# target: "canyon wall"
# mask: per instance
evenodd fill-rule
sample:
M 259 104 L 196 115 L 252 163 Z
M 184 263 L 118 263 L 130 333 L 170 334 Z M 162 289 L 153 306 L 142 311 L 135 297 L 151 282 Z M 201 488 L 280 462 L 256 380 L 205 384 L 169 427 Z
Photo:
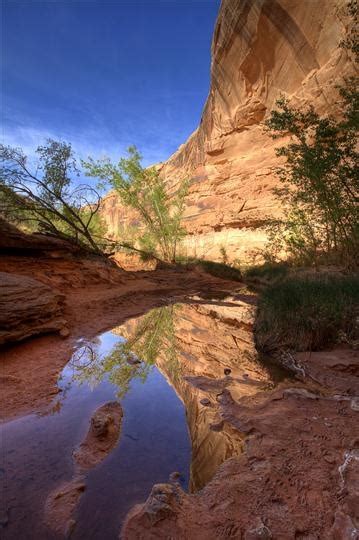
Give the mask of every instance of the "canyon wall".
M 302 107 L 312 104 L 322 113 L 334 113 L 338 96 L 334 86 L 343 82 L 344 77 L 353 73 L 354 65 L 348 54 L 338 45 L 347 31 L 346 0 L 222 0 L 213 36 L 211 52 L 211 78 L 209 95 L 198 128 L 180 148 L 160 167 L 170 189 L 174 189 L 181 178 L 190 178 L 190 188 L 183 222 L 188 234 L 182 245 L 184 254 L 216 259 L 221 259 L 221 248 L 225 248 L 229 260 L 253 261 L 266 244 L 265 224 L 268 218 L 280 215 L 281 209 L 271 190 L 278 182 L 274 169 L 278 164 L 274 141 L 264 131 L 264 122 L 281 93 L 295 105 Z M 125 211 L 114 194 L 109 194 L 105 201 L 103 214 L 111 233 L 115 235 L 120 225 L 131 223 L 136 226 L 136 218 Z

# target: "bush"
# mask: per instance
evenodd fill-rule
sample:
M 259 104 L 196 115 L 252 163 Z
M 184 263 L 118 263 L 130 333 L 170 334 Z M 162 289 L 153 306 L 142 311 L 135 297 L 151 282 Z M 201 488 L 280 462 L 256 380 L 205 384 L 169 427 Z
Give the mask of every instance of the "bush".
M 276 281 L 282 279 L 287 276 L 289 269 L 289 264 L 285 262 L 277 263 L 271 263 L 267 262 L 261 265 L 252 266 L 246 269 L 244 273 L 245 278 L 249 281 L 262 281 L 271 282 Z
M 283 281 L 271 284 L 264 290 L 259 300 L 255 331 L 256 343 L 259 350 L 267 352 L 273 352 L 281 348 L 285 348 L 298 351 L 322 349 L 337 342 L 340 333 L 344 332 L 349 340 L 358 338 L 358 329 L 357 318 L 359 311 L 359 275 L 346 276 L 329 274 L 316 276 L 298 276 L 288 277 Z
M 340 89 L 341 99 L 339 103 L 341 115 L 339 119 L 330 116 L 322 117 L 312 107 L 302 110 L 292 106 L 283 98 L 277 101 L 278 109 L 273 111 L 266 123 L 267 128 L 275 139 L 287 135 L 291 136 L 289 143 L 276 150 L 277 155 L 286 158 L 286 162 L 277 171 L 283 186 L 274 190 L 285 207 L 285 216 L 282 222 L 274 222 L 270 235 L 272 242 L 279 251 L 284 248 L 291 258 L 302 264 L 309 264 L 317 260 L 332 262 L 341 261 L 351 268 L 358 266 L 359 234 L 358 187 L 358 174 L 359 156 L 357 148 L 359 120 L 358 109 L 359 93 L 357 89 L 357 80 L 353 78 L 346 81 L 346 86 Z
M 224 263 L 216 262 L 207 260 L 191 258 L 181 258 L 177 257 L 176 262 L 180 264 L 186 264 L 190 266 L 200 266 L 202 270 L 216 277 L 229 280 L 236 281 L 242 281 L 242 275 L 239 269 Z

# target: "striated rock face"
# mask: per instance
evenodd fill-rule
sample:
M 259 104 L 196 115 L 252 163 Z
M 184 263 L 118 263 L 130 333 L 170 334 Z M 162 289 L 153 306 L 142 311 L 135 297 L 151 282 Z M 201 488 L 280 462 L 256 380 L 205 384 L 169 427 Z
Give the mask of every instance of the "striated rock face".
M 256 251 L 265 245 L 266 236 L 263 226 L 269 216 L 279 215 L 281 210 L 271 191 L 278 181 L 272 168 L 278 165 L 273 141 L 263 130 L 263 123 L 280 94 L 285 94 L 297 107 L 312 104 L 322 113 L 334 113 L 337 97 L 335 85 L 343 82 L 343 78 L 354 72 L 353 64 L 346 51 L 338 46 L 346 31 L 345 0 L 222 0 L 212 42 L 211 82 L 209 95 L 203 111 L 199 127 L 168 161 L 162 165 L 162 172 L 168 180 L 169 189 L 175 189 L 177 179 L 186 177 L 191 179 L 184 224 L 189 234 L 184 242 L 183 251 L 193 255 L 219 259 L 221 246 L 226 249 L 230 260 L 254 258 Z M 136 223 L 135 217 L 127 214 L 119 204 L 115 195 L 110 194 L 104 204 L 104 216 L 112 234 L 116 234 L 119 223 Z
M 24 276 L 0 272 L 0 345 L 9 342 L 18 341 L 37 334 L 58 331 L 64 332 L 66 322 L 63 316 L 63 309 L 62 304 L 63 296 L 57 293 L 47 286 L 34 279 Z

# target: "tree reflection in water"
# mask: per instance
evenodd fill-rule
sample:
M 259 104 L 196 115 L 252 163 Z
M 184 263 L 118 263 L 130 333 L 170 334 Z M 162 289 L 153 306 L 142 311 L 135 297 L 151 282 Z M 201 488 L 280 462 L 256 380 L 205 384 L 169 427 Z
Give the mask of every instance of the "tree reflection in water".
M 94 342 L 86 344 L 75 352 L 70 363 L 73 370 L 73 380 L 80 384 L 87 383 L 92 389 L 105 379 L 117 386 L 116 397 L 123 398 L 128 391 L 132 380 L 137 379 L 144 382 L 160 354 L 165 361 L 167 372 L 173 381 L 179 378 L 180 372 L 180 365 L 178 360 L 175 330 L 175 317 L 180 309 L 180 305 L 170 305 L 154 309 L 135 321 L 135 326 L 129 338 L 115 344 L 110 353 L 104 355 L 100 353 L 98 343 Z M 113 333 L 120 333 L 122 329 L 114 329 Z

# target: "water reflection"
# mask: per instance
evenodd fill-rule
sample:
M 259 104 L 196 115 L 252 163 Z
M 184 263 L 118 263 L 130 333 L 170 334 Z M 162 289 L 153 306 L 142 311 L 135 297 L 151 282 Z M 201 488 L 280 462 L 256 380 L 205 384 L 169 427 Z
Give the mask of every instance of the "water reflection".
M 100 354 L 95 343 L 84 345 L 71 360 L 74 379 L 82 384 L 86 382 L 94 388 L 105 377 L 116 386 L 116 395 L 121 398 L 128 392 L 132 380 L 144 381 L 155 364 L 185 405 L 186 415 L 192 443 L 192 456 L 190 482 L 190 490 L 195 491 L 203 487 L 211 478 L 222 462 L 232 456 L 240 454 L 242 447 L 242 435 L 228 425 L 218 426 L 220 422 L 216 405 L 216 394 L 225 387 L 229 388 L 233 397 L 237 400 L 272 387 L 274 383 L 273 373 L 262 363 L 258 361 L 253 341 L 252 324 L 254 307 L 250 303 L 231 297 L 219 299 L 193 297 L 186 303 L 171 305 L 154 309 L 140 318 L 132 319 L 111 331 L 121 338 L 107 355 Z
M 136 379 L 144 383 L 153 365 L 161 354 L 166 357 L 166 371 L 171 374 L 171 380 L 177 380 L 180 375 L 180 365 L 178 361 L 178 351 L 175 332 L 175 318 L 181 309 L 181 305 L 172 305 L 154 309 L 140 318 L 132 320 L 131 324 L 134 324 L 133 333 L 124 340 L 121 327 L 112 331 L 120 337 L 109 353 L 105 354 L 100 350 L 98 341 L 88 342 L 75 352 L 69 364 L 73 372 L 72 379 L 81 385 L 85 383 L 94 388 L 105 379 L 116 386 L 116 394 L 117 398 L 123 398 L 129 390 L 131 381 Z
M 87 432 L 90 418 L 96 408 L 115 398 L 121 401 L 124 413 L 119 442 L 103 462 L 89 473 L 86 479 L 86 490 L 76 511 L 77 526 L 72 538 L 117 538 L 121 522 L 131 506 L 146 499 L 153 483 L 167 482 L 170 472 L 179 471 L 182 475 L 182 486 L 191 491 L 199 490 L 211 479 L 222 462 L 242 451 L 242 435 L 228 424 L 221 422 L 216 396 L 224 387 L 228 388 L 235 400 L 246 399 L 274 385 L 273 373 L 266 365 L 258 361 L 253 341 L 252 326 L 254 307 L 250 299 L 232 296 L 218 299 L 193 297 L 179 303 L 156 308 L 138 318 L 134 318 L 93 340 L 78 342 L 74 353 L 59 378 L 58 385 L 61 390 L 43 416 L 28 416 L 7 424 L 3 427 L 6 455 L 5 464 L 9 522 L 3 538 L 26 538 L 27 530 L 39 538 L 47 538 L 42 520 L 43 508 L 49 493 L 73 475 L 72 454 Z

